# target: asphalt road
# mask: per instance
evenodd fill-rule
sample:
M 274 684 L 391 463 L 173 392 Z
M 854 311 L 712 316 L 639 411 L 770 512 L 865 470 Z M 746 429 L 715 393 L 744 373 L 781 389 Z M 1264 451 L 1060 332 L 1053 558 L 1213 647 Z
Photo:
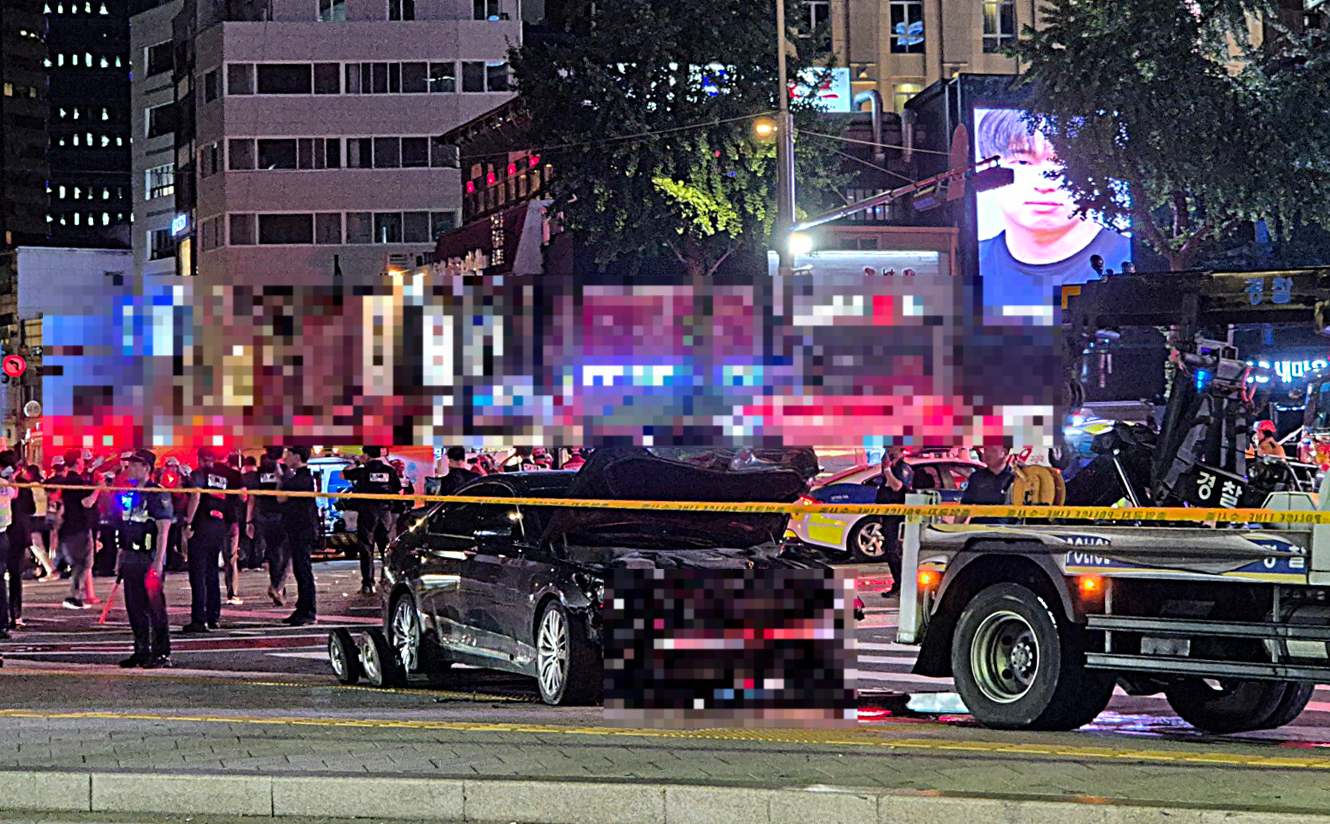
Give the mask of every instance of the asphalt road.
M 445 706 L 464 715 L 493 714 L 496 708 L 534 723 L 598 723 L 599 710 L 564 710 L 542 706 L 532 679 L 457 666 L 441 690 L 418 685 L 394 691 L 342 687 L 336 683 L 327 662 L 326 645 L 330 627 L 364 628 L 378 623 L 379 598 L 359 596 L 359 568 L 349 560 L 317 563 L 320 624 L 292 629 L 279 624 L 291 607 L 278 608 L 264 595 L 268 579 L 263 570 L 241 572 L 239 594 L 244 604 L 224 607 L 221 631 L 195 636 L 174 632 L 171 680 L 180 682 L 182 692 L 208 696 L 207 705 L 261 708 L 282 698 L 264 696 L 290 688 L 313 688 L 330 709 L 352 713 L 372 707 L 433 714 Z M 87 674 L 94 688 L 66 678 L 61 697 L 85 707 L 95 706 L 98 695 L 134 705 L 134 679 L 147 673 L 119 671 L 114 665 L 129 650 L 130 640 L 122 599 L 117 595 L 104 624 L 100 622 L 103 604 L 77 613 L 61 607 L 68 582 L 35 583 L 25 582 L 25 627 L 0 647 L 8 662 L 4 674 L 36 673 Z M 858 629 L 860 691 L 910 694 L 913 713 L 887 713 L 864 712 L 866 724 L 901 723 L 960 728 L 973 725 L 947 698 L 927 695 L 951 693 L 951 681 L 912 675 L 915 649 L 895 644 L 896 608 L 878 594 L 888 583 L 884 574 L 868 569 L 859 575 L 859 591 L 870 612 Z M 1162 696 L 1131 697 L 1119 690 L 1106 712 L 1084 734 L 1195 738 L 1197 734 L 1173 714 Z M 1259 740 L 1311 747 L 1330 741 L 1330 687 L 1318 689 L 1308 710 L 1296 723 L 1277 731 L 1251 735 Z M 189 620 L 189 591 L 186 575 L 167 576 L 168 604 L 174 628 Z M 111 579 L 96 579 L 97 594 L 104 599 L 111 592 Z M 23 695 L 10 693 L 11 706 L 26 706 Z M 50 706 L 50 696 L 37 695 L 31 701 Z

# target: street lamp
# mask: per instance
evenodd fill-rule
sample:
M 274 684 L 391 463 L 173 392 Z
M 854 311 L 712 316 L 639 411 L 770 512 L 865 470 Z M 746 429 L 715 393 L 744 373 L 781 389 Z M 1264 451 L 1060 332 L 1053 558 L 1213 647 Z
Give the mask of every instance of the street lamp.
M 795 191 L 793 122 L 789 107 L 789 89 L 786 60 L 786 27 L 785 0 L 776 0 L 778 60 L 779 107 L 776 123 L 778 178 L 778 210 L 774 237 L 784 240 L 795 226 Z M 792 274 L 794 262 L 793 253 L 785 242 L 776 242 L 780 261 L 779 274 L 783 276 Z

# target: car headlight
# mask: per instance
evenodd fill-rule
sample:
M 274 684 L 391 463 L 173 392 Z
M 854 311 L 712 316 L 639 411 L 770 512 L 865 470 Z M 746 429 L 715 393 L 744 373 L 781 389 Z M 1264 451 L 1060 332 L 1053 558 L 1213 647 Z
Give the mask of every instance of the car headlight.
M 604 581 L 591 575 L 583 573 L 576 573 L 574 577 L 576 582 L 595 607 L 603 607 L 605 586 Z

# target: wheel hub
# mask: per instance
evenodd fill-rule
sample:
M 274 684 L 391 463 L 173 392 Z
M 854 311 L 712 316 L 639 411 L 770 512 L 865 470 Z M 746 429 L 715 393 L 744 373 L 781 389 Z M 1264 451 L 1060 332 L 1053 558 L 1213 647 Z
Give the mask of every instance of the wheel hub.
M 1033 629 L 1024 617 L 1014 612 L 1002 611 L 987 616 L 976 631 L 971 648 L 971 666 L 976 684 L 988 699 L 1001 703 L 1012 703 L 1022 698 L 1032 687 L 1037 677 L 1039 658 L 1039 645 Z

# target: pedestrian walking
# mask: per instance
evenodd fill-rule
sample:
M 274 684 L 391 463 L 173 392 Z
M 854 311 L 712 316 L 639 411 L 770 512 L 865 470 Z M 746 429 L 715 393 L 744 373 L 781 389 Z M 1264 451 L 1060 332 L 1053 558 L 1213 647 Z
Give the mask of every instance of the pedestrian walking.
M 117 574 L 122 582 L 126 609 L 134 637 L 134 654 L 118 663 L 123 668 L 139 667 L 153 669 L 170 666 L 169 622 L 163 584 L 166 553 L 172 518 L 170 495 L 149 478 L 157 460 L 155 454 L 147 449 L 135 449 L 120 456 L 125 468 L 123 481 L 126 486 L 140 487 L 141 491 L 112 493 L 118 505 L 113 508 L 113 542 L 117 551 Z
M 189 544 L 188 562 L 191 592 L 191 621 L 182 628 L 185 633 L 203 633 L 220 628 L 221 602 L 219 567 L 232 535 L 232 527 L 239 519 L 239 496 L 224 494 L 229 490 L 243 489 L 243 481 L 238 472 L 217 459 L 211 448 L 198 449 L 199 468 L 193 472 L 190 482 L 191 490 L 187 519 Z
M 361 595 L 373 595 L 375 591 L 374 557 L 380 554 L 389 541 L 393 526 L 392 502 L 380 499 L 362 499 L 357 502 L 357 541 L 362 581 Z M 363 465 L 344 471 L 342 476 L 352 482 L 352 491 L 360 494 L 401 495 L 401 481 L 396 470 L 382 459 L 382 447 L 365 446 L 363 452 L 368 459 Z
M 16 603 L 21 611 L 21 564 L 13 564 L 9 545 L 13 514 L 13 502 L 17 496 L 18 489 L 11 484 L 18 455 L 12 450 L 0 451 L 0 495 L 0 559 L 4 560 L 4 573 L 8 578 L 8 585 L 0 585 L 0 639 L 9 639 L 9 628 L 14 626 L 14 614 L 11 610 Z M 18 555 L 20 562 L 23 555 Z
M 70 565 L 71 592 L 62 605 L 68 609 L 79 610 L 94 603 L 92 569 L 94 549 L 92 542 L 91 519 L 102 490 L 59 489 L 59 510 L 56 534 L 60 554 Z M 89 479 L 83 474 L 84 460 L 79 450 L 68 450 L 64 457 L 65 473 L 47 481 L 52 487 L 89 486 Z
M 52 560 L 48 549 L 49 525 L 48 520 L 49 496 L 45 486 L 35 486 L 21 490 L 15 504 L 26 509 L 27 501 L 31 500 L 31 509 L 28 519 L 28 529 L 27 540 L 30 551 L 38 562 L 42 576 L 39 580 L 49 580 L 55 576 L 55 565 Z M 28 484 L 41 484 L 45 481 L 38 465 L 28 465 L 20 477 L 22 482 Z
M 876 504 L 904 504 L 906 495 L 914 491 L 914 470 L 906 461 L 907 450 L 902 446 L 892 446 L 887 449 L 882 462 L 882 483 L 878 488 Z M 892 577 L 891 588 L 883 594 L 884 599 L 899 596 L 902 571 L 902 549 L 899 537 L 900 528 L 905 518 L 897 516 L 883 517 L 886 560 Z
M 282 521 L 282 508 L 273 494 L 251 495 L 247 509 L 246 532 L 262 549 L 267 559 L 269 579 L 268 596 L 277 607 L 284 606 L 286 583 L 291 565 L 290 546 Z M 278 490 L 286 475 L 280 461 L 283 451 L 280 447 L 270 447 L 259 466 L 256 481 L 252 489 L 270 492 Z
M 291 563 L 297 587 L 297 601 L 294 612 L 282 622 L 292 626 L 301 626 L 314 623 L 317 618 L 315 583 L 312 564 L 312 551 L 318 536 L 318 513 L 315 498 L 309 495 L 291 496 L 278 494 L 276 501 L 280 507 L 282 528 L 289 543 Z M 279 483 L 279 490 L 286 492 L 315 492 L 316 488 L 313 476 L 307 464 L 310 453 L 309 446 L 291 446 L 286 448 L 283 460 L 290 474 Z

